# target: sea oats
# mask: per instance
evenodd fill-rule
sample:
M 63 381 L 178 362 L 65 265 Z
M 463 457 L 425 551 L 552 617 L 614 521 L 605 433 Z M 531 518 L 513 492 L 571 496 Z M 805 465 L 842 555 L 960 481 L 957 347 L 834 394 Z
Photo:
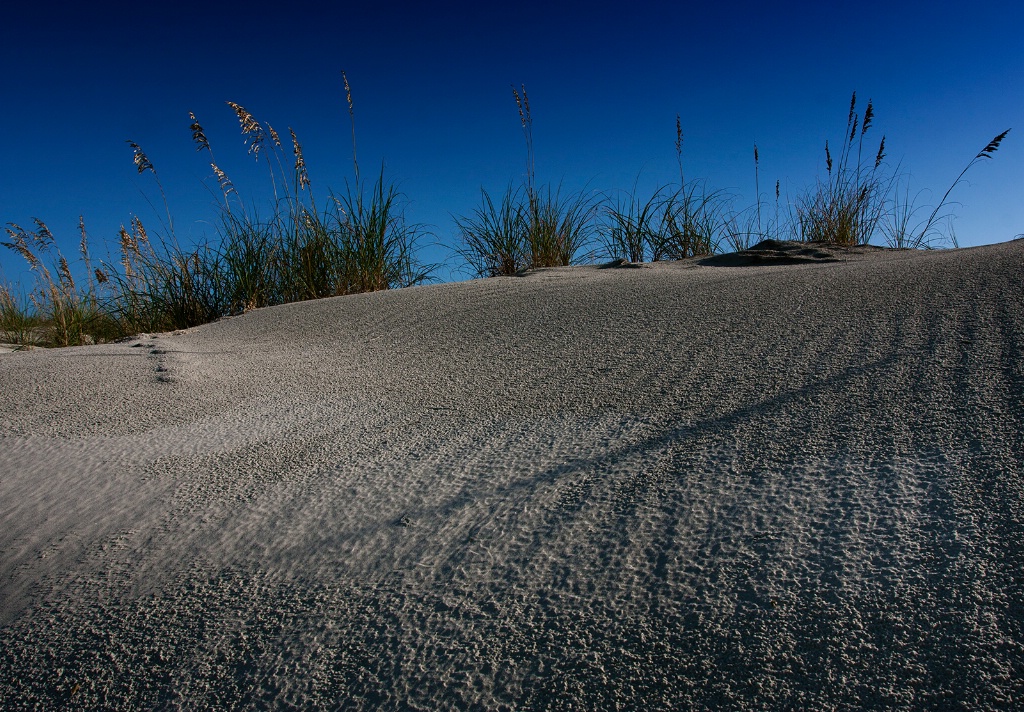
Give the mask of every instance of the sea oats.
M 138 255 L 138 246 L 133 238 L 122 224 L 119 229 L 119 233 L 121 250 L 121 263 L 124 269 L 126 277 L 130 278 L 133 276 L 132 263 L 132 254 Z
M 216 164 L 211 162 L 211 167 L 217 179 L 219 187 L 226 198 L 229 193 L 236 192 L 230 180 L 224 171 L 217 166 Z
M 140 218 L 133 216 L 131 222 L 134 239 L 135 237 L 136 252 L 139 253 L 142 245 L 148 242 L 148 235 Z
M 310 184 L 301 146 L 294 131 L 289 126 L 289 130 L 293 143 L 293 150 L 295 157 L 295 172 L 299 180 L 300 189 L 308 188 Z
M 89 261 L 88 244 L 87 235 L 84 223 L 84 216 L 80 215 L 79 218 L 79 229 L 81 237 L 80 240 L 80 252 L 87 265 Z
M 916 242 L 921 242 L 922 237 L 928 235 L 931 230 L 933 225 L 939 217 L 939 212 L 941 208 L 945 203 L 953 189 L 963 180 L 963 176 L 978 162 L 985 159 L 991 159 L 993 154 L 999 147 L 1008 134 L 1010 129 L 1007 130 L 996 136 L 972 159 L 950 186 L 929 217 Z M 956 245 L 955 236 L 954 238 L 954 245 Z
M 238 104 L 229 100 L 227 103 L 235 112 L 239 120 L 241 129 L 243 134 L 246 138 L 246 142 L 249 147 L 248 151 L 253 154 L 258 161 L 259 152 L 265 139 L 265 135 L 261 126 L 248 111 Z
M 226 103 L 232 108 L 238 117 L 243 135 L 260 131 L 259 125 L 248 111 L 243 107 L 235 102 L 227 101 Z
M 205 149 L 208 151 L 212 150 L 203 129 L 193 112 L 189 112 L 189 116 L 192 121 L 191 127 L 192 137 L 197 146 L 197 151 Z
M 526 119 L 524 114 L 522 101 L 520 96 L 513 84 L 512 89 L 514 97 L 518 110 L 519 116 L 521 120 L 521 123 L 525 128 L 526 124 Z
M 125 141 L 129 144 L 133 151 L 133 161 L 139 174 L 143 173 L 147 170 L 152 171 L 155 175 L 155 169 L 153 165 L 139 145 L 132 140 Z
M 885 137 L 883 134 L 876 157 L 874 166 L 876 170 L 882 162 L 885 156 Z
M 867 132 L 872 122 L 874 114 L 872 101 L 870 98 L 864 115 L 861 132 L 862 137 Z
M 34 253 L 28 246 L 26 238 L 29 234 L 19 225 L 12 222 L 4 229 L 8 233 L 14 242 L 4 242 L 3 245 L 19 253 L 26 261 L 29 264 L 30 270 L 35 270 L 41 267 L 41 263 Z
M 46 224 L 41 220 L 37 218 L 32 218 L 37 226 L 37 233 L 29 233 L 34 239 L 37 249 L 43 252 L 48 251 L 49 247 L 53 245 L 55 241 L 52 234 Z M 999 145 L 997 140 L 996 145 Z
M 350 114 L 354 113 L 354 107 L 352 95 L 350 85 L 346 73 L 342 70 L 343 81 L 346 94 L 346 98 Z
M 1010 129 L 1003 132 L 990 141 L 982 151 L 977 154 L 976 159 L 987 158 L 991 158 L 993 153 L 997 150 L 1002 142 L 1009 133 Z
M 351 89 L 346 73 L 342 71 L 343 80 L 350 117 L 352 141 L 353 166 L 357 184 L 359 180 L 359 169 L 357 155 L 356 137 L 354 119 L 354 106 Z
M 58 259 L 60 280 L 62 288 L 72 293 L 75 291 L 75 285 L 67 260 L 62 254 Z
M 132 239 L 123 224 L 119 228 L 119 233 L 122 256 L 132 251 Z

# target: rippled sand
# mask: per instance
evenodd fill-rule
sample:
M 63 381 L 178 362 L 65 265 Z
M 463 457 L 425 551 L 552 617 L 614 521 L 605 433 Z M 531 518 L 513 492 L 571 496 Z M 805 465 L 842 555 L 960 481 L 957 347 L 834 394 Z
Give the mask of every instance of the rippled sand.
M 1011 709 L 1024 697 L 1024 240 L 979 248 L 932 252 L 814 249 L 783 245 L 745 256 L 612 269 L 589 266 L 281 306 L 174 334 L 144 335 L 123 344 L 0 354 L 0 707 L 211 709 L 239 707 L 378 709 L 819 709 L 884 708 Z

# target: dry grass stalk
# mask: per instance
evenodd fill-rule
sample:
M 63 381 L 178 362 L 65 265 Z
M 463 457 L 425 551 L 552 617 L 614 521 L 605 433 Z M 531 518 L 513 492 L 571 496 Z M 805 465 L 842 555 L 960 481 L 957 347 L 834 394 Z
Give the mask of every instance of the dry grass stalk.
M 346 95 L 346 99 L 350 117 L 353 162 L 355 178 L 357 183 L 359 182 L 359 171 L 356 146 L 356 134 L 354 120 L 354 106 L 351 88 L 346 72 L 342 71 L 343 82 Z
M 939 203 L 930 215 L 917 239 L 918 244 L 927 238 L 939 217 L 939 212 L 953 190 L 962 180 L 968 170 L 981 161 L 990 160 L 1008 134 L 1011 129 L 1007 129 L 993 138 L 968 164 L 961 172 L 945 193 Z M 954 245 L 956 244 L 954 237 Z
M 532 116 L 525 84 L 521 84 L 521 94 L 512 86 L 513 95 L 517 106 L 527 148 L 527 173 L 526 180 L 529 197 L 532 203 L 536 201 L 535 186 L 535 159 L 532 135 Z
M 192 133 L 192 137 L 197 146 L 197 151 L 206 150 L 210 158 L 210 165 L 217 180 L 220 189 L 225 201 L 225 209 L 230 212 L 229 194 L 237 192 L 226 174 L 216 163 L 211 146 L 203 129 L 193 112 L 189 112 L 189 116 L 192 122 L 190 126 Z

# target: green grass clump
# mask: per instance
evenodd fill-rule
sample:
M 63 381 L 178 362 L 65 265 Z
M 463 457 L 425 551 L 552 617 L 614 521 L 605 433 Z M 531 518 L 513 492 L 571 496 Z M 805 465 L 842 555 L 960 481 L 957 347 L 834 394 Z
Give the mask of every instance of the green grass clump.
M 584 192 L 563 196 L 560 189 L 554 191 L 548 186 L 539 189 L 536 185 L 532 130 L 532 116 L 526 90 L 524 85 L 521 92 L 512 87 L 513 95 L 518 109 L 527 149 L 527 164 L 526 179 L 522 186 L 509 185 L 497 206 L 487 191 L 481 188 L 482 206 L 469 218 L 454 218 L 461 243 L 454 249 L 478 276 L 513 275 L 525 269 L 574 265 L 581 257 L 581 252 L 590 244 L 595 228 L 594 220 L 598 209 L 597 203 Z
M 567 266 L 576 262 L 581 252 L 590 242 L 596 205 L 583 193 L 562 197 L 560 191 L 552 192 L 550 188 L 532 192 L 528 186 L 520 187 L 509 186 L 497 206 L 485 189 L 481 189 L 482 205 L 470 218 L 454 218 L 462 243 L 456 250 L 477 276 L 513 275 L 525 269 L 546 267 Z
M 30 346 L 35 344 L 37 328 L 41 321 L 34 317 L 23 298 L 19 300 L 14 294 L 14 288 L 8 285 L 0 284 L 0 342 Z
M 683 134 L 680 117 L 676 116 L 676 156 L 679 167 L 679 183 L 677 187 L 670 185 L 657 187 L 649 199 L 637 197 L 636 184 L 628 195 L 607 203 L 606 213 L 608 220 L 605 230 L 604 248 L 607 256 L 635 262 L 685 259 L 712 254 L 717 251 L 727 235 L 733 213 L 730 196 L 725 191 L 708 189 L 705 182 L 685 179 L 682 161 Z
M 846 130 L 836 162 L 826 140 L 825 149 L 827 178 L 823 181 L 817 180 L 815 186 L 799 199 L 796 206 L 798 234 L 802 240 L 827 242 L 844 245 L 866 244 L 870 240 L 886 210 L 886 202 L 893 180 L 887 175 L 883 161 L 885 157 L 885 137 L 883 136 L 872 161 L 866 160 L 863 152 L 865 136 L 872 125 L 874 114 L 872 102 L 868 102 L 862 119 L 856 112 L 856 92 L 851 99 Z
M 709 255 L 716 251 L 726 235 L 731 213 L 731 203 L 723 191 L 707 191 L 702 184 L 694 182 L 672 190 L 672 186 L 659 186 L 647 200 L 637 197 L 635 189 L 624 197 L 608 202 L 603 252 L 609 257 L 634 262 L 676 260 Z
M 885 136 L 881 139 L 873 160 L 864 154 L 864 140 L 875 116 L 870 99 L 861 119 L 856 110 L 856 91 L 851 97 L 846 130 L 838 156 L 834 162 L 827 140 L 825 146 L 827 177 L 801 196 L 796 205 L 795 233 L 804 241 L 818 241 L 844 245 L 867 244 L 880 233 L 891 248 L 927 248 L 946 239 L 957 245 L 954 232 L 943 235 L 938 225 L 948 215 L 941 213 L 954 188 L 961 183 L 966 172 L 977 163 L 991 158 L 1010 131 L 1005 131 L 995 137 L 970 161 L 925 220 L 915 223 L 914 218 L 919 209 L 910 195 L 906 177 L 890 171 L 885 162 Z
M 0 244 L 21 254 L 36 277 L 37 287 L 29 296 L 28 304 L 14 299 L 11 287 L 0 286 L 0 336 L 13 343 L 27 345 L 70 346 L 94 343 L 98 340 L 105 340 L 117 334 L 117 324 L 101 308 L 96 281 L 106 281 L 102 271 L 92 273 L 84 222 L 80 217 L 81 244 L 80 249 L 88 278 L 85 287 L 79 286 L 73 278 L 68 261 L 54 246 L 53 235 L 43 221 L 36 219 L 36 230 L 27 230 L 12 222 L 4 229 L 10 239 Z M 54 258 L 48 267 L 43 258 L 50 255 L 52 249 Z
M 482 207 L 475 210 L 472 218 L 453 218 L 463 243 L 456 250 L 477 276 L 488 276 L 513 275 L 531 264 L 526 240 L 527 226 L 520 190 L 510 186 L 505 192 L 500 203 L 496 205 L 486 190 L 481 187 Z

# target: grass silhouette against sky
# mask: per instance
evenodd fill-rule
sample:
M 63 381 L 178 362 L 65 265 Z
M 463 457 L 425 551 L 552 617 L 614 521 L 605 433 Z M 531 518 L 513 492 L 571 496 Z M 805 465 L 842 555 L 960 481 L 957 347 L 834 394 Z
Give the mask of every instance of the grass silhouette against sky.
M 352 83 L 360 165 L 366 174 L 384 170 L 407 198 L 406 218 L 434 233 L 423 245 L 423 261 L 446 263 L 436 276 L 449 280 L 459 262 L 445 246 L 456 241 L 455 219 L 479 207 L 481 187 L 496 195 L 526 175 L 526 151 L 510 85 L 530 88 L 537 181 L 569 190 L 648 192 L 676 178 L 676 115 L 680 115 L 686 175 L 735 195 L 740 206 L 756 202 L 753 147 L 759 146 L 759 192 L 773 201 L 776 181 L 789 202 L 825 174 L 824 142 L 840 143 L 851 90 L 874 104 L 876 135 L 886 135 L 887 159 L 910 176 L 910 192 L 923 208 L 931 207 L 984 143 L 1006 128 L 1024 125 L 1024 58 L 1017 35 L 1024 9 L 986 3 L 936 2 L 924 13 L 916 3 L 860 3 L 853 9 L 808 3 L 781 7 L 749 2 L 722 8 L 693 3 L 650 3 L 627 12 L 617 3 L 448 4 L 437 8 L 415 3 L 365 7 L 296 2 L 286 6 L 252 3 L 226 8 L 100 3 L 98 7 L 5 7 L 0 18 L 9 31 L 1 48 L 5 111 L 0 116 L 5 145 L 0 181 L 0 221 L 31 225 L 34 216 L 46 221 L 64 255 L 75 255 L 82 215 L 95 252 L 116 251 L 118 229 L 136 215 L 153 227 L 163 215 L 162 199 L 150 175 L 136 172 L 128 139 L 137 142 L 157 168 L 179 239 L 211 238 L 215 234 L 219 193 L 206 156 L 197 154 L 189 129 L 191 111 L 201 122 L 222 166 L 246 202 L 269 200 L 266 170 L 247 153 L 230 100 L 283 133 L 292 128 L 301 142 L 314 192 L 343 191 L 352 177 L 352 136 L 341 71 Z M 952 196 L 956 236 L 962 246 L 1004 241 L 1024 231 L 1024 144 L 1011 132 L 996 159 L 972 170 Z M 2 249 L 0 263 L 6 278 L 28 282 L 20 256 Z

